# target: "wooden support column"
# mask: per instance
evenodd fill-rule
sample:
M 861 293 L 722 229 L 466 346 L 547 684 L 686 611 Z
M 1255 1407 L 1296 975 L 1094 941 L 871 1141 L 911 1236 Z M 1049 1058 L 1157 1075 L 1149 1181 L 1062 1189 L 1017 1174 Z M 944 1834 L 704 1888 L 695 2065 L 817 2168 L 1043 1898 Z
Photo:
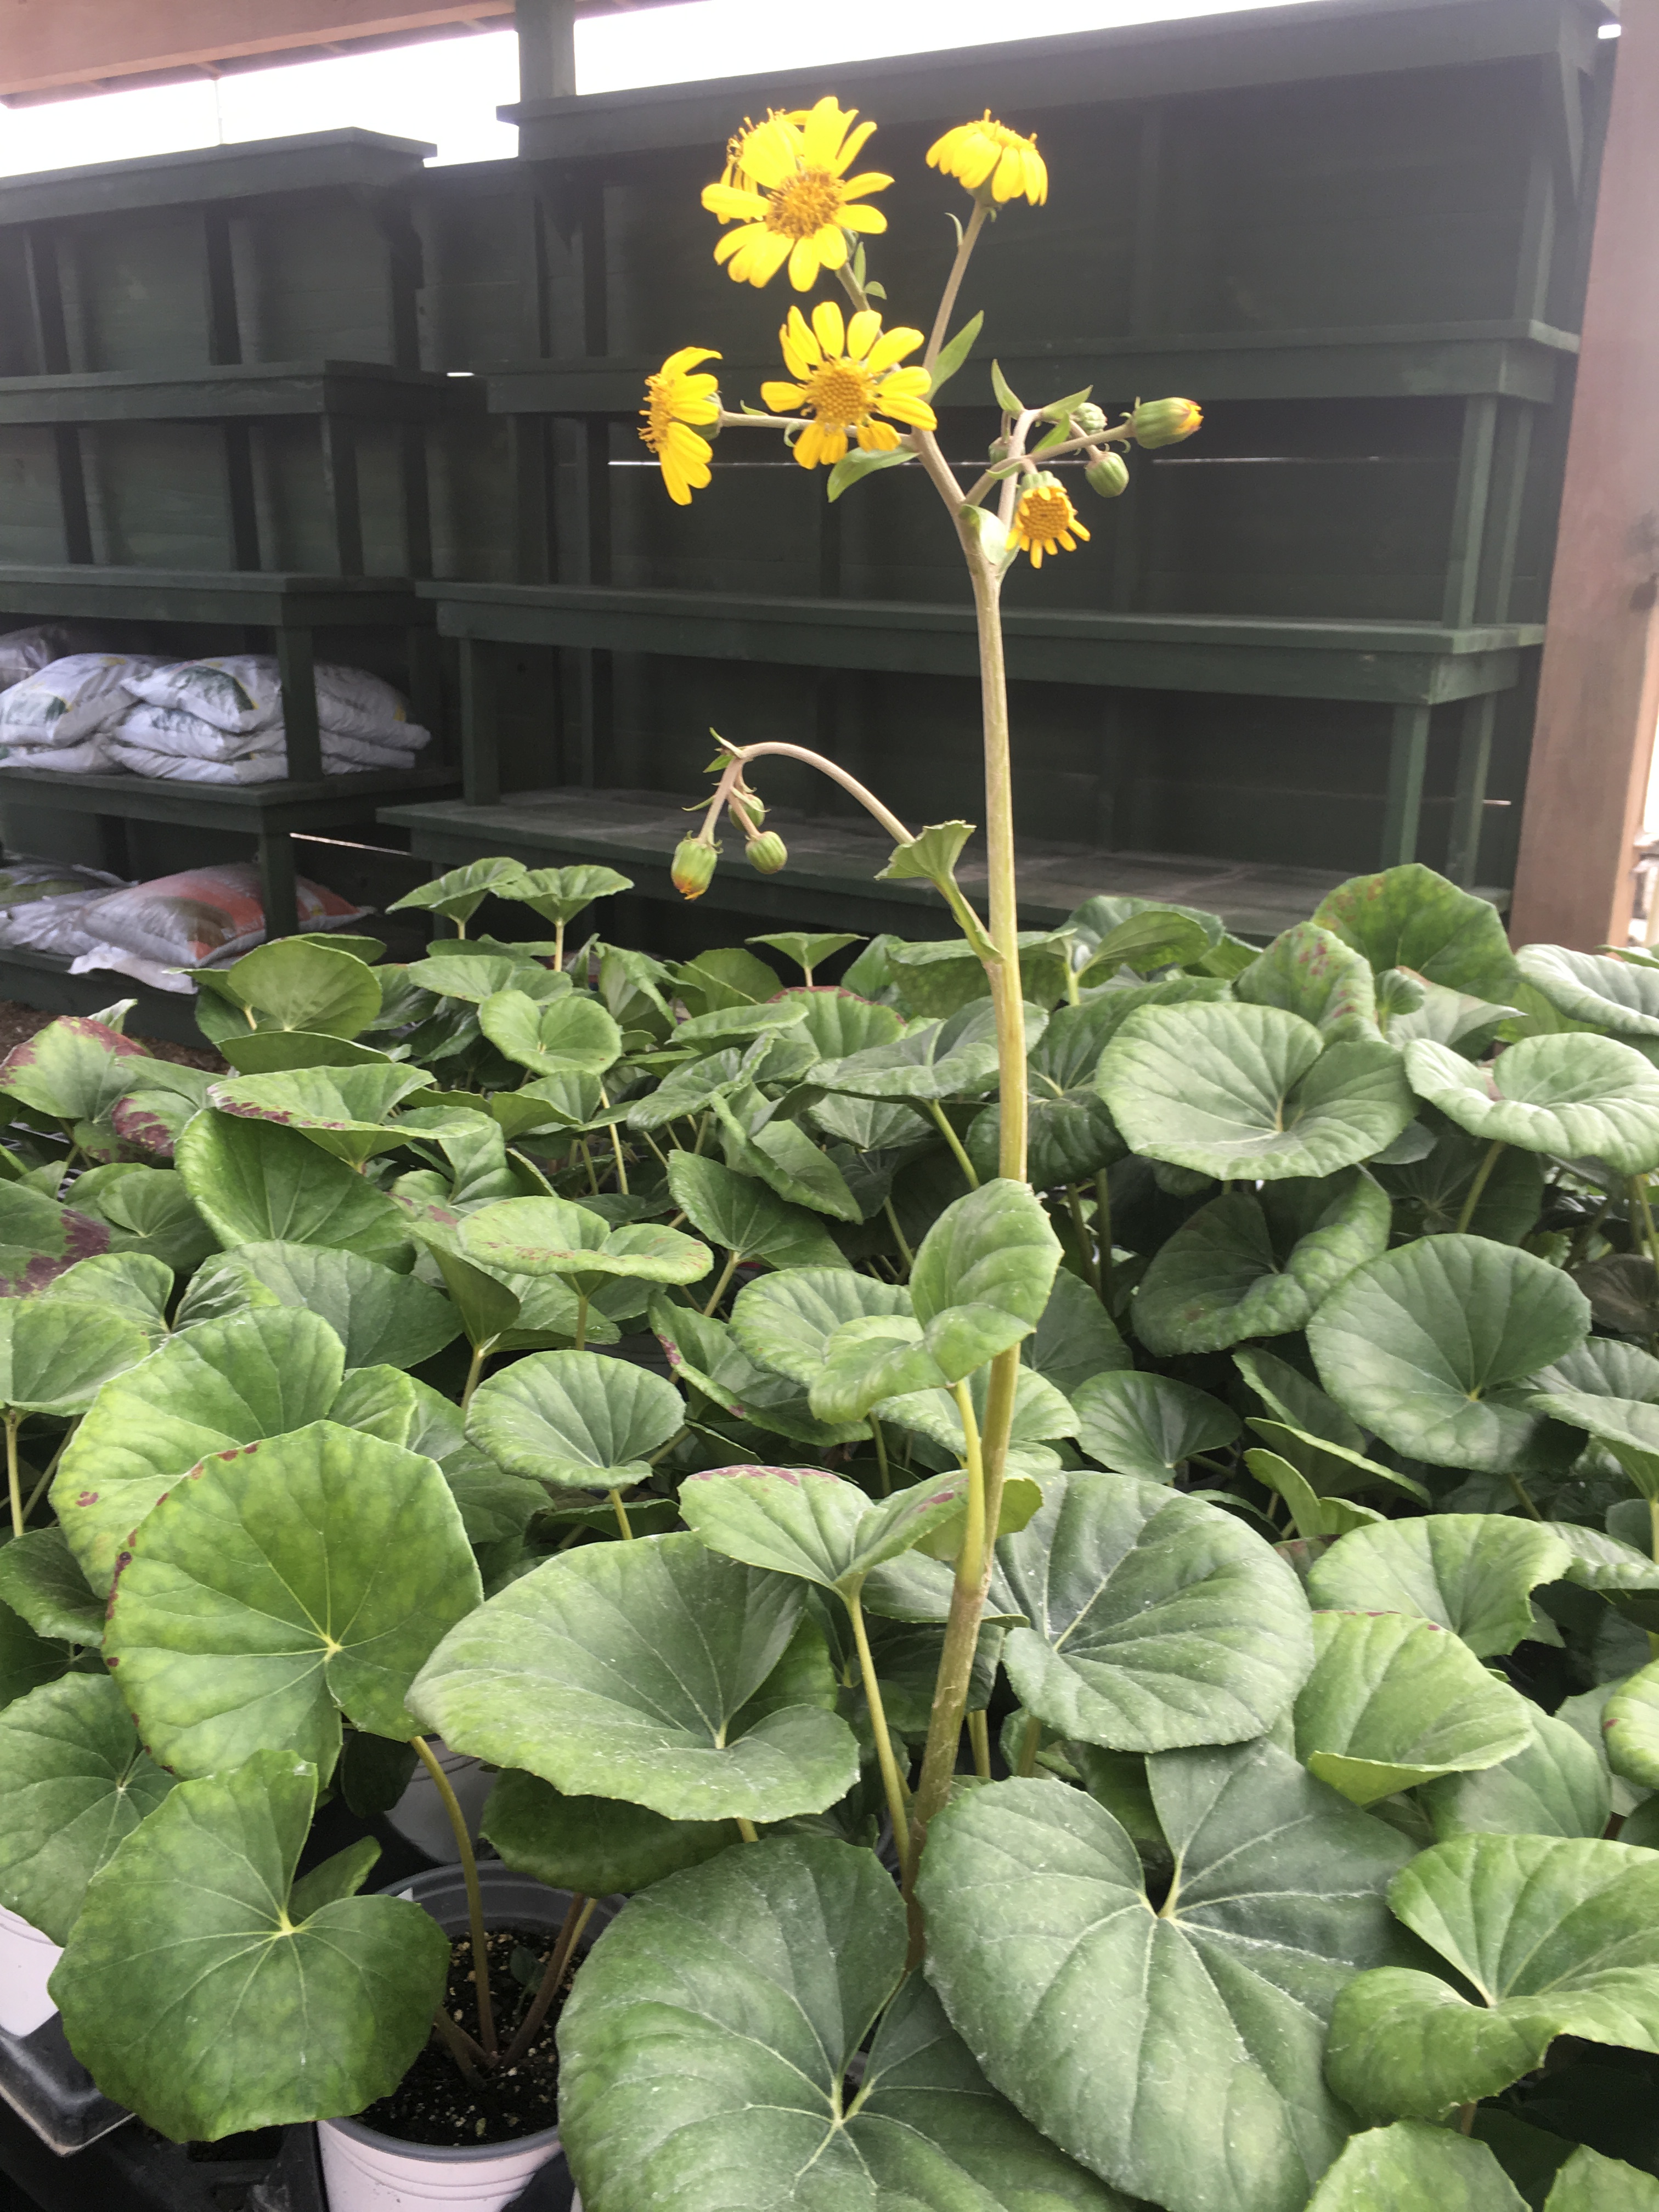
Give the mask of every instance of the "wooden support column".
M 319 419 L 325 495 L 335 546 L 337 573 L 343 576 L 359 576 L 365 573 L 358 476 L 356 419 L 349 416 L 325 411 Z
M 309 628 L 278 627 L 275 635 L 286 738 L 287 774 L 291 780 L 315 782 L 321 780 L 322 768 L 315 681 L 313 637 Z
M 1386 868 L 1413 861 L 1416 857 L 1431 709 L 1426 705 L 1400 705 L 1393 712 L 1380 867 Z
M 517 0 L 515 16 L 520 52 L 520 100 L 527 101 L 571 96 L 576 93 L 574 32 L 576 0 Z
M 461 764 L 464 800 L 470 805 L 494 805 L 501 797 L 499 715 L 493 643 L 468 635 L 459 641 L 461 739 Z
M 1626 0 L 1600 195 L 1511 922 L 1514 942 L 1552 940 L 1581 950 L 1625 939 L 1631 915 L 1634 837 L 1640 824 L 1659 709 L 1659 653 L 1655 651 L 1659 574 L 1659 0 Z

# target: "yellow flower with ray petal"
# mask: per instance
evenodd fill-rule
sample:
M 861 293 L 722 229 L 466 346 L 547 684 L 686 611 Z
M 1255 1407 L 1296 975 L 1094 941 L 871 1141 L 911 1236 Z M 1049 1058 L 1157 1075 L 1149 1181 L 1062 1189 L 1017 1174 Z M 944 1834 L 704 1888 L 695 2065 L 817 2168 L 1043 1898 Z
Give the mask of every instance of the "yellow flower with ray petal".
M 686 347 L 669 356 L 659 371 L 646 379 L 647 403 L 639 411 L 647 419 L 639 434 L 656 458 L 671 498 L 678 504 L 690 505 L 692 490 L 709 484 L 712 447 L 689 425 L 714 423 L 720 414 L 717 378 L 711 374 L 690 374 L 701 361 L 722 358 L 715 349 Z
M 901 437 L 892 422 L 876 419 L 879 413 L 912 428 L 934 429 L 937 417 L 925 398 L 932 386 L 928 371 L 898 365 L 923 342 L 921 331 L 902 326 L 884 332 L 879 313 L 861 309 L 847 323 L 837 303 L 825 300 L 814 306 L 811 324 L 794 306 L 779 335 L 785 362 L 795 383 L 769 382 L 762 386 L 767 406 L 780 413 L 805 413 L 812 418 L 794 441 L 794 459 L 804 468 L 835 464 L 847 453 L 850 434 L 866 453 L 896 451 Z
M 1022 135 L 991 118 L 988 109 L 981 120 L 953 127 L 927 150 L 927 163 L 956 178 L 977 196 L 1002 204 L 1022 196 L 1035 206 L 1047 202 L 1048 173 L 1033 137 Z
M 1079 520 L 1068 495 L 1057 479 L 1044 471 L 1030 475 L 1017 502 L 1008 542 L 1014 550 L 1029 551 L 1033 567 L 1040 568 L 1044 555 L 1076 550 L 1075 539 L 1088 541 L 1091 534 Z
M 762 287 L 787 262 L 791 281 L 797 290 L 810 290 L 823 270 L 837 270 L 848 261 L 847 231 L 878 234 L 887 228 L 884 214 L 861 203 L 868 194 L 890 185 L 891 178 L 875 173 L 846 174 L 876 125 L 854 122 L 857 111 L 844 111 L 828 95 L 808 112 L 772 113 L 731 141 L 723 179 L 703 189 L 701 204 L 722 222 L 740 226 L 719 241 L 714 254 L 734 280 Z

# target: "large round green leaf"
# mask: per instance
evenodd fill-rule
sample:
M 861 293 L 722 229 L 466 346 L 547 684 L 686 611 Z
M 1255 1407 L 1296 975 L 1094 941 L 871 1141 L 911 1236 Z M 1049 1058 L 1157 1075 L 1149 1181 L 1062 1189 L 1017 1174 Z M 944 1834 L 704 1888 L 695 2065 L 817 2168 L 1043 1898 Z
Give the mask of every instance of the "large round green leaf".
M 527 872 L 520 861 L 504 856 L 494 856 L 465 864 L 449 871 L 391 902 L 386 911 L 413 909 L 438 912 L 456 922 L 458 934 L 465 934 L 465 926 L 486 897 L 493 895 L 514 897 L 517 885 Z
M 1495 1766 L 1482 1771 L 1449 1774 L 1425 1785 L 1419 1795 L 1440 1841 L 1470 1832 L 1599 1837 L 1604 1833 L 1612 1808 L 1607 1776 L 1595 1748 L 1568 1723 L 1534 1709 L 1529 1714 L 1533 1738 L 1524 1748 Z
M 1323 1386 L 1345 1410 L 1399 1452 L 1434 1463 L 1501 1471 L 1560 1465 L 1565 1455 L 1529 1401 L 1526 1378 L 1582 1343 L 1590 1326 L 1589 1302 L 1563 1271 L 1527 1253 L 1476 1237 L 1454 1235 L 1419 1240 L 1359 1268 L 1335 1290 L 1308 1324 L 1308 1340 Z
M 1337 1178 L 1271 1183 L 1260 1194 L 1231 1190 L 1193 1214 L 1158 1249 L 1136 1291 L 1133 1310 L 1134 1331 L 1156 1356 L 1219 1350 L 1253 1337 L 1278 1335 L 1304 1328 L 1318 1304 L 1349 1273 L 1388 1249 L 1391 1212 L 1387 1196 L 1369 1173 L 1357 1168 Z
M 824 1421 L 815 1417 L 805 1387 L 771 1368 L 759 1365 L 747 1355 L 727 1324 L 659 1295 L 649 1304 L 651 1326 L 665 1352 L 676 1380 L 741 1420 L 818 1453 L 865 1437 L 869 1431 L 864 1420 Z
M 66 1642 L 38 1635 L 20 1613 L 0 1601 L 0 1708 L 3 1708 L 41 1686 L 58 1680 L 68 1670 L 73 1656 Z
M 102 1641 L 106 1600 L 91 1589 L 70 1551 L 61 1528 L 55 1526 L 27 1532 L 0 1547 L 0 1601 L 21 1618 L 37 1635 L 95 1647 Z
M 10 1297 L 40 1291 L 84 1258 L 108 1252 L 112 1241 L 110 1225 L 79 1209 L 62 1206 L 43 1193 L 15 1183 L 0 1183 L 0 1293 Z
M 740 1258 L 762 1258 L 775 1267 L 847 1268 L 848 1265 L 823 1222 L 806 1208 L 790 1203 L 755 1176 L 738 1173 L 718 1162 L 678 1148 L 670 1157 L 667 1179 L 675 1203 L 702 1237 Z
M 1608 955 L 1583 953 L 1549 944 L 1525 946 L 1516 957 L 1520 973 L 1560 1012 L 1575 1021 L 1592 1024 L 1619 1036 L 1659 1037 L 1659 970 Z
M 1116 1820 L 1088 1796 L 1049 1782 L 1012 1781 L 975 1790 L 951 1804 L 931 1829 L 919 1884 L 928 1932 L 927 1972 L 954 2025 L 995 2083 L 1053 2141 L 1122 2190 L 1180 2212 L 1300 2212 L 1311 2185 L 1339 2153 L 1351 2123 L 1325 2090 L 1321 2064 L 1326 2024 L 1339 1989 L 1354 1970 L 1389 1957 L 1394 1942 L 1380 1892 L 1410 1850 L 1403 1838 L 1334 1797 L 1268 1741 L 1167 1754 L 1146 1762 L 1152 1798 L 1179 1871 L 1161 1908 L 1148 1899 L 1139 1851 Z
M 1194 1454 L 1223 1449 L 1239 1434 L 1240 1422 L 1226 1406 L 1195 1388 L 1165 1376 L 1125 1369 L 1109 1371 L 1093 1377 L 1076 1392 L 1077 1435 L 1085 1452 L 1111 1471 L 1161 1483 L 1170 1482 L 1177 1468 Z
M 1444 1045 L 1420 1040 L 1407 1046 L 1404 1063 L 1413 1090 L 1466 1131 L 1481 1139 L 1564 1157 L 1598 1156 L 1626 1176 L 1645 1173 L 1659 1162 L 1659 1072 L 1641 1054 L 1612 1039 L 1572 1036 L 1529 1037 L 1507 1048 L 1492 1066 L 1475 1066 Z
M 1079 1277 L 1062 1267 L 1057 1271 L 1036 1328 L 1022 1344 L 1022 1359 L 1068 1398 L 1099 1374 L 1132 1370 L 1133 1356 L 1101 1299 Z
M 678 1435 L 686 1419 L 683 1400 L 669 1382 L 630 1362 L 582 1351 L 542 1352 L 514 1363 L 480 1386 L 473 1396 L 467 1417 L 468 1436 L 507 1472 L 568 1487 L 620 1489 L 649 1479 L 651 1455 Z
M 807 1468 L 735 1467 L 693 1474 L 680 1486 L 680 1510 L 688 1525 L 707 1547 L 730 1558 L 855 1595 L 872 1569 L 897 1557 L 963 1513 L 963 1498 L 960 1481 L 941 1476 L 925 1480 L 876 1503 L 854 1484 L 831 1474 Z
M 857 1319 L 908 1316 L 911 1310 L 908 1290 L 854 1272 L 844 1266 L 795 1267 L 757 1279 L 741 1290 L 733 1305 L 730 1328 L 738 1345 L 750 1358 L 808 1387 L 820 1373 L 829 1341 L 844 1323 Z
M 173 1778 L 148 1757 L 112 1676 L 74 1674 L 35 1690 L 0 1711 L 0 1754 L 8 1782 L 0 1799 L 0 1903 L 63 1945 L 82 1907 L 88 1881 L 173 1788 Z
M 1016 1382 L 1011 1443 L 1017 1457 L 1022 1447 L 1042 1446 L 1078 1432 L 1079 1418 L 1065 1397 L 1036 1372 L 1022 1365 Z M 881 1420 L 912 1429 L 962 1460 L 965 1453 L 965 1431 L 953 1393 L 942 1388 L 915 1390 L 884 1401 L 878 1409 Z M 983 1434 L 988 1416 L 989 1368 L 981 1368 L 966 1379 L 977 1428 Z M 1049 1453 L 1042 1463 L 1053 1466 L 1055 1455 Z
M 311 1314 L 273 1308 L 193 1328 L 103 1389 L 64 1455 L 52 1490 L 52 1503 L 82 1569 L 95 1589 L 107 1589 L 120 1548 L 161 1497 L 201 1460 L 318 1420 L 327 1415 L 342 1386 L 344 1357 L 339 1340 L 325 1322 Z
M 202 1217 L 224 1247 L 277 1240 L 345 1249 L 394 1266 L 407 1266 L 410 1248 L 404 1218 L 394 1200 L 297 1130 L 210 1110 L 196 1116 L 178 1142 L 176 1171 Z
M 1082 1474 L 1048 1479 L 1043 1508 L 1021 1534 L 1002 1539 L 997 1553 L 1013 1605 L 1030 1624 L 1009 1632 L 1003 1661 L 1021 1705 L 1060 1734 L 1115 1749 L 1145 1752 L 1238 1741 L 1261 1734 L 1285 1713 L 1313 1662 L 1307 1605 L 1293 1572 L 1269 1546 L 1221 1510 L 1121 1475 Z
M 427 2040 L 449 1965 L 449 1941 L 421 1906 L 396 1899 L 338 1894 L 311 1911 L 292 1879 L 314 1809 L 316 1774 L 290 1752 L 265 1752 L 233 1772 L 181 1784 L 95 1876 L 52 1986 L 72 2049 L 105 2090 L 174 2141 L 215 2140 L 242 2130 L 355 2112 L 394 2087 Z M 358 1859 L 357 1882 L 373 1862 Z
M 500 1765 L 524 1768 L 571 1794 L 625 1797 L 672 1819 L 774 1820 L 824 1809 L 848 1790 L 858 1775 L 855 1739 L 833 1712 L 834 1683 L 822 1638 L 792 1647 L 806 1597 L 802 1584 L 716 1557 L 689 1534 L 596 1546 L 553 1559 L 509 1585 L 445 1638 L 411 1691 L 414 1709 L 451 1745 Z
M 1547 1527 L 1492 1514 L 1438 1514 L 1353 1531 L 1315 1564 L 1307 1585 L 1313 1605 L 1332 1612 L 1396 1613 L 1420 1617 L 1452 1631 L 1481 1659 L 1504 1654 L 1533 1632 L 1530 1592 L 1536 1585 L 1562 1578 L 1572 1559 L 1568 1546 Z
M 435 1463 L 398 1447 L 324 1420 L 209 1461 L 151 1510 L 116 1579 L 104 1650 L 151 1752 L 175 1772 L 199 1776 L 233 1767 L 257 1751 L 286 1747 L 330 1774 L 340 1749 L 342 1711 L 359 1729 L 404 1740 L 416 1730 L 404 1705 L 410 1682 L 442 1636 L 481 1602 L 482 1586 L 453 1496 Z
M 141 1045 L 102 1022 L 88 1017 L 67 1016 L 52 1022 L 13 1047 L 0 1063 L 0 1092 L 63 1122 L 96 1121 L 105 1117 L 118 1098 L 142 1085 L 153 1065 Z
M 1234 993 L 1243 1002 L 1278 1006 L 1313 1024 L 1333 1042 L 1374 1038 L 1379 1036 L 1376 987 L 1370 962 L 1329 931 L 1310 921 L 1288 928 L 1233 980 Z
M 820 1061 L 811 1072 L 814 1087 L 874 1099 L 923 1101 L 981 1095 L 995 1078 L 997 1062 L 994 1012 L 989 1001 L 975 1001 L 942 1022 L 918 1022 L 891 1042 L 873 1046 L 837 1060 Z M 1028 1048 L 1040 1036 L 1047 1018 L 1030 1006 L 1025 1010 Z
M 211 971 L 200 1003 L 204 1009 L 219 1002 L 239 1010 L 238 1028 L 246 1024 L 250 1009 L 258 1029 L 324 1035 L 343 1039 L 355 1038 L 381 1011 L 381 983 L 366 959 L 337 942 L 325 944 L 304 937 L 272 942 L 255 948 L 228 970 Z M 371 959 L 381 950 L 374 940 L 361 940 Z
M 244 1245 L 206 1262 L 191 1285 L 191 1297 L 200 1299 L 221 1285 L 227 1295 L 245 1285 L 251 1304 L 273 1304 L 313 1312 L 328 1322 L 344 1346 L 348 1370 L 380 1364 L 411 1369 L 431 1357 L 459 1334 L 461 1323 L 455 1307 L 441 1291 L 352 1252 L 285 1241 Z
M 1530 1707 L 1517 1693 L 1484 1669 L 1460 1638 L 1427 1620 L 1392 1613 L 1364 1614 L 1323 1612 L 1313 1616 L 1317 1661 L 1296 1700 L 1296 1749 L 1313 1773 L 1358 1804 L 1366 1805 L 1442 1774 L 1492 1767 L 1523 1750 L 1531 1740 Z
M 736 1171 L 756 1177 L 785 1201 L 852 1224 L 862 1219 L 862 1208 L 835 1162 L 797 1123 L 773 1111 L 771 1102 L 754 1085 L 745 1085 L 732 1094 L 717 1096 L 711 1103 L 726 1162 Z
M 1659 1789 L 1659 1661 L 1654 1661 L 1618 1685 L 1606 1704 L 1602 1723 L 1602 1732 L 1609 1762 L 1613 1772 L 1646 1790 Z
M 322 1151 L 356 1169 L 370 1158 L 408 1143 L 410 1135 L 392 1118 L 399 1103 L 432 1085 L 434 1079 L 428 1071 L 398 1062 L 342 1067 L 310 1067 L 280 1073 L 240 1077 L 214 1085 L 208 1096 L 211 1105 L 224 1114 L 300 1130 Z
M 1469 895 L 1422 864 L 1412 863 L 1351 880 L 1328 895 L 1311 918 L 1316 925 L 1330 931 L 1365 957 L 1376 975 L 1404 968 L 1446 988 L 1493 1000 L 1505 1000 L 1513 994 L 1519 975 L 1498 913 L 1490 902 Z
M 161 1343 L 169 1333 L 167 1316 L 174 1283 L 173 1270 L 158 1258 L 131 1250 L 106 1253 L 81 1261 L 46 1285 L 39 1296 L 51 1299 L 63 1298 L 118 1309 L 136 1322 L 153 1345 Z
M 532 1276 L 560 1275 L 590 1294 L 610 1275 L 650 1282 L 683 1284 L 699 1280 L 709 1272 L 713 1258 L 706 1247 L 679 1232 L 647 1223 L 613 1228 L 601 1214 L 568 1200 L 550 1197 L 511 1200 L 480 1208 L 464 1220 L 460 1239 L 465 1253 L 486 1267 Z
M 735 1822 L 672 1821 L 639 1805 L 603 1797 L 565 1796 L 539 1778 L 519 1770 L 500 1774 L 485 1807 L 479 1830 L 506 1865 L 549 1885 L 584 1896 L 604 1897 L 643 1889 L 684 1867 L 699 1864 L 739 1840 Z
M 905 1919 L 896 1888 L 872 1854 L 829 1839 L 764 1840 L 671 1877 L 626 1907 L 581 1970 L 560 2021 L 562 2135 L 586 2212 L 731 2212 L 733 2206 L 814 2208 L 814 2212 L 1128 2212 L 1116 2194 L 1068 2160 L 992 2091 L 919 1975 L 904 1981 Z M 854 2097 L 843 2093 L 848 2066 L 884 2008 Z
M 1474 1995 L 1429 1972 L 1389 1966 L 1358 1976 L 1337 1998 L 1326 2064 L 1332 2087 L 1364 2117 L 1442 2118 L 1459 2106 L 1496 2094 L 1538 2065 L 1559 2034 L 1654 2052 L 1659 2044 L 1659 1853 L 1607 1841 L 1472 1833 L 1423 1850 L 1390 1884 L 1389 1905 L 1403 1923 L 1445 1959 Z
M 1224 1179 L 1322 1176 L 1364 1160 L 1391 1142 L 1413 1119 L 1413 1103 L 1397 1054 L 1380 1041 L 1326 1044 L 1321 1032 L 1298 1017 L 1273 1006 L 1221 1004 L 1153 1006 L 1132 1015 L 1102 1054 L 1098 1085 L 1127 1143 L 1142 1155 Z
M 1352 2137 L 1310 2200 L 1307 2212 L 1434 2212 L 1434 2208 L 1456 2208 L 1456 2212 L 1526 2212 L 1526 2204 L 1486 2143 L 1417 2122 L 1403 2122 Z
M 0 1404 L 11 1408 L 63 1413 L 82 1412 L 106 1381 L 143 1361 L 150 1352 L 149 1334 L 131 1316 L 117 1306 L 77 1301 L 66 1297 L 0 1299 Z
M 596 1075 L 604 1073 L 622 1055 L 622 1033 L 610 1013 L 596 1000 L 569 992 L 544 1003 L 517 989 L 506 989 L 485 1000 L 478 1009 L 478 1021 L 485 1036 L 506 1056 L 538 1076 L 571 1070 Z
M 1659 2178 L 1614 2158 L 1605 2157 L 1584 2144 L 1575 2149 L 1561 2167 L 1546 2204 L 1546 2212 L 1659 2212 Z

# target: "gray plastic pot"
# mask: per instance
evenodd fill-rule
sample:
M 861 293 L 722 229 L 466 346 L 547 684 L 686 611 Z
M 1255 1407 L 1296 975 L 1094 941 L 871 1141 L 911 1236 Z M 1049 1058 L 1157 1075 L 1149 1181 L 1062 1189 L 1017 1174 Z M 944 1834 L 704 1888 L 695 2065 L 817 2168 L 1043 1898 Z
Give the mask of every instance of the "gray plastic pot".
M 329 2212 L 504 2212 L 562 2154 L 556 2126 L 510 2142 L 471 2148 L 447 2148 L 404 2142 L 383 2135 L 352 2118 L 319 2122 L 317 2132 Z M 564 1921 L 570 1895 L 486 1862 L 478 1867 L 487 1924 L 513 1924 L 556 1935 Z M 392 1887 L 389 1893 L 420 1904 L 451 1936 L 466 1932 L 469 1911 L 459 1865 L 437 1868 Z

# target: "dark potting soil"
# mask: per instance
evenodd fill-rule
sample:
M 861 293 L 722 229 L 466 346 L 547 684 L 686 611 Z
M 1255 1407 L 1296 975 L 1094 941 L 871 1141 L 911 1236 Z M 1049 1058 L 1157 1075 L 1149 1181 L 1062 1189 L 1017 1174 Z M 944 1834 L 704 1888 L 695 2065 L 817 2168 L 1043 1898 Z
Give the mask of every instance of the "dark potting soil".
M 505 2074 L 478 2068 L 475 2082 L 468 2083 L 448 2049 L 434 2035 L 394 2091 L 356 2115 L 364 2125 L 398 2140 L 445 2148 L 470 2148 L 509 2142 L 551 2126 L 556 2123 L 558 2066 L 554 2035 L 563 1993 L 555 2001 L 528 2052 Z M 489 1934 L 489 1984 L 499 2043 L 504 2051 L 531 2003 L 556 1942 L 548 1931 L 503 1929 Z M 471 1936 L 465 1934 L 453 1941 L 445 2004 L 449 2014 L 476 2039 L 478 2027 Z M 526 1979 L 513 1972 L 515 1952 Z M 578 1960 L 574 1957 L 567 1971 L 566 1984 Z

